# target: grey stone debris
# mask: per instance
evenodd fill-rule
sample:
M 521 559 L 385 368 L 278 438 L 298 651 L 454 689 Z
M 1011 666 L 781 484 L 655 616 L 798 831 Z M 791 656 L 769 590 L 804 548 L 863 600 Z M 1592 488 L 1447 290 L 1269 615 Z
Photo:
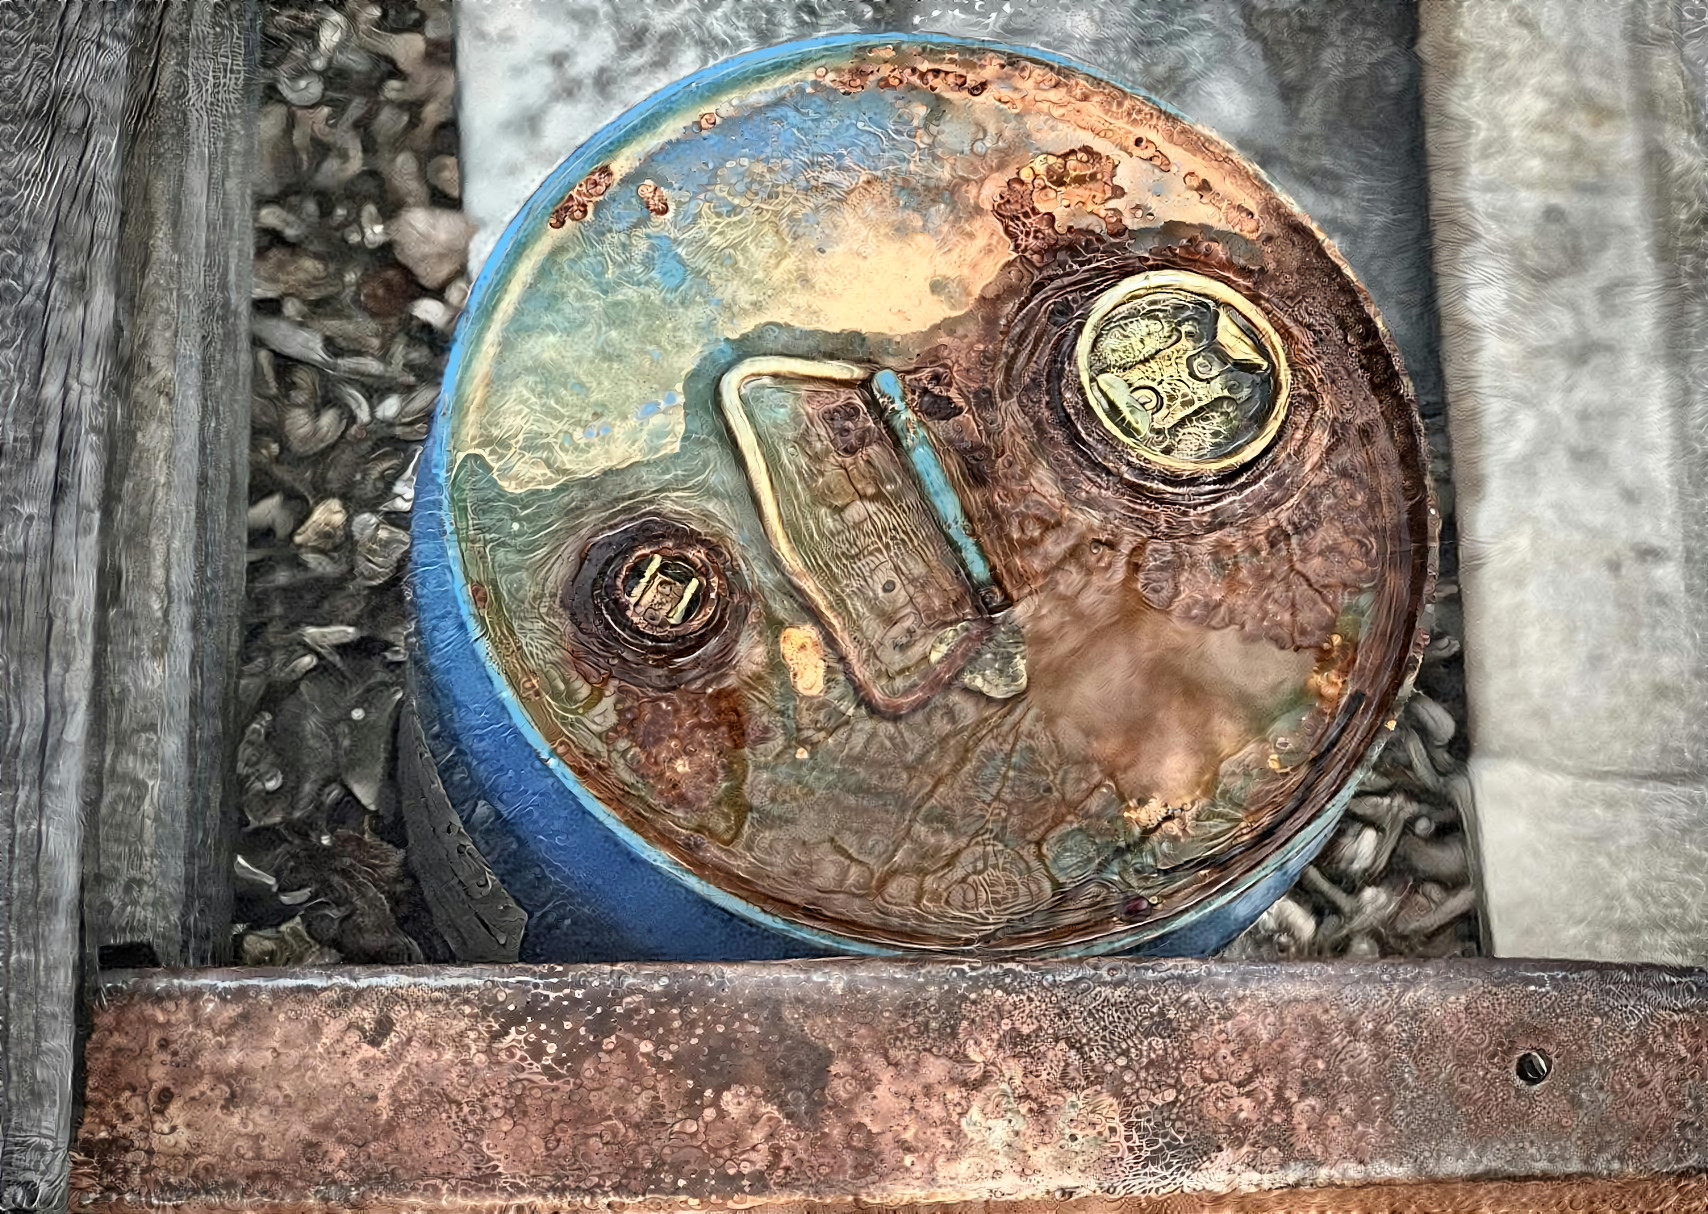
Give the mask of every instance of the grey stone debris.
M 458 209 L 450 11 L 444 0 L 387 3 L 284 0 L 263 5 L 263 95 L 256 133 L 254 381 L 247 634 L 240 694 L 246 725 L 236 756 L 244 825 L 237 845 L 235 957 L 252 964 L 452 960 L 408 864 L 394 753 L 409 617 L 402 584 L 417 463 L 456 316 L 466 295 L 467 226 Z

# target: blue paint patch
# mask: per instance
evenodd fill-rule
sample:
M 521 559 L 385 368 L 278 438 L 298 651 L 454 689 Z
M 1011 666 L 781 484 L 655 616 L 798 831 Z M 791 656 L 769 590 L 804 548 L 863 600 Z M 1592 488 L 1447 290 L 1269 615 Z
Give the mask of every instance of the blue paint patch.
M 893 370 L 883 369 L 870 382 L 880 398 L 885 419 L 909 460 L 935 514 L 940 528 L 953 546 L 975 588 L 984 589 L 994 587 L 994 579 L 982 547 L 972 533 L 959 498 L 929 441 L 907 401 L 900 380 Z
M 653 253 L 652 272 L 660 287 L 667 291 L 674 291 L 689 282 L 689 268 L 677 252 L 670 238 L 662 233 L 650 233 L 647 239 Z

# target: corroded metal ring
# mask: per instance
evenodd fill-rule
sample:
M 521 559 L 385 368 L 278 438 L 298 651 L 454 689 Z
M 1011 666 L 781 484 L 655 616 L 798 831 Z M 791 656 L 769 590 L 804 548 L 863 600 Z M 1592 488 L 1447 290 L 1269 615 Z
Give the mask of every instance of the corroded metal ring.
M 717 669 L 729 648 L 731 627 L 742 614 L 742 589 L 731 558 L 723 547 L 686 523 L 665 517 L 647 516 L 627 521 L 595 536 L 588 543 L 560 599 L 584 662 L 643 685 L 662 688 L 677 686 L 706 671 Z
M 1084 394 L 1099 423 L 1137 458 L 1167 472 L 1207 475 L 1242 467 L 1263 452 L 1276 436 L 1287 412 L 1290 374 L 1282 337 L 1254 303 L 1225 284 L 1201 274 L 1175 270 L 1156 270 L 1128 277 L 1098 297 L 1084 323 L 1074 353 Z

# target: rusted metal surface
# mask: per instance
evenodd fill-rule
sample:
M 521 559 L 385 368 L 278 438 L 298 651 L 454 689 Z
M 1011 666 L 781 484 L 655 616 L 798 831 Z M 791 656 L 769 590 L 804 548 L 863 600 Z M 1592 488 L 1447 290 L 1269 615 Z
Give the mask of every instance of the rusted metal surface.
M 879 1209 L 892 1214 L 1203 1214 L 1551 1214 L 1555 1211 L 1593 1211 L 1597 1214 L 1682 1214 L 1708 1209 L 1708 1177 L 1698 1174 L 1683 1177 L 1532 1181 L 1472 1181 L 1300 1188 L 1235 1194 L 1185 1193 L 1147 1196 L 1050 1198 L 1034 1200 L 887 1204 L 878 1206 L 856 1199 L 765 1203 L 744 1207 L 756 1214 L 825 1214 L 829 1212 Z M 323 1214 L 327 1209 L 377 1211 L 455 1208 L 461 1214 L 507 1214 L 553 1208 L 529 1199 L 504 1199 L 421 1203 L 373 1202 L 354 1206 L 309 1200 L 264 1204 L 270 1214 Z M 680 1209 L 705 1209 L 705 1204 L 682 1201 Z M 629 1203 L 609 1203 L 605 1208 L 630 1209 Z
M 1109 79 L 1041 52 L 922 35 L 803 40 L 735 59 L 688 80 L 574 151 L 515 219 L 472 292 L 422 469 L 412 552 L 423 668 L 485 797 L 570 892 L 599 887 L 671 924 L 670 959 L 731 953 L 691 947 L 737 914 L 793 941 L 838 952 L 980 951 L 988 955 L 1191 953 L 1224 944 L 1278 894 L 1327 836 L 1419 667 L 1439 522 L 1415 400 L 1373 302 L 1320 231 L 1218 137 Z M 739 583 L 755 610 L 720 613 Z M 653 866 L 632 880 L 620 864 L 637 853 Z
M 1247 1194 L 1216 1209 L 1398 1209 L 1703 1209 L 1708 1158 L 1708 972 L 1503 962 L 1240 965 L 1188 962 L 976 964 L 864 962 L 755 965 L 237 971 L 132 975 L 107 984 L 94 1021 L 78 1181 L 84 1203 L 146 1200 L 188 1205 L 494 1208 L 509 1203 L 740 1207 L 867 1201 L 1041 1203 L 1123 1197 L 1122 1209 L 1205 1209 L 1203 1194 Z
M 1184 1193 L 1153 1197 L 1085 1198 L 884 1207 L 894 1214 L 924 1209 L 933 1214 L 1140 1214 L 1472 1214 L 1546 1214 L 1553 1211 L 1594 1211 L 1598 1214 L 1651 1214 L 1708 1209 L 1708 1185 L 1700 1175 L 1686 1178 L 1507 1182 L 1491 1181 L 1391 1184 L 1230 1194 Z M 805 1203 L 766 1207 L 766 1214 L 855 1208 L 855 1202 Z

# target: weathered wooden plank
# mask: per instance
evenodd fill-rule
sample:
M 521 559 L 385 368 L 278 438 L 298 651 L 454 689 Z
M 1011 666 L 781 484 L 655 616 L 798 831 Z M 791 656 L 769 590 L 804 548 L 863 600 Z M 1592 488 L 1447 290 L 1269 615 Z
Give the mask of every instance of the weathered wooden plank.
M 86 942 L 93 955 L 108 946 L 146 945 L 162 963 L 204 963 L 229 957 L 231 834 L 224 813 L 230 769 L 227 719 L 234 680 L 242 605 L 250 384 L 248 336 L 251 265 L 255 9 L 251 0 L 160 0 L 140 6 L 130 55 L 119 279 L 121 385 L 111 417 L 107 512 L 103 524 L 101 625 L 97 677 L 101 745 L 98 791 L 91 797 L 86 852 Z
M 203 971 L 116 976 L 103 990 L 90 1043 L 79 1185 L 87 1202 L 152 1201 L 187 1208 L 304 1209 L 318 1202 L 374 1211 L 425 1207 L 474 1211 L 612 1205 L 657 1208 L 1113 1198 L 1280 1191 L 1269 1208 L 1344 1208 L 1320 1190 L 1404 1181 L 1434 1187 L 1445 1208 L 1463 1208 L 1473 1181 L 1554 1183 L 1493 1185 L 1488 1209 L 1542 1209 L 1567 1205 L 1574 1179 L 1644 1183 L 1652 1207 L 1703 1202 L 1708 1146 L 1708 971 L 1480 962 L 1258 965 L 1194 962 L 949 963 L 816 960 L 765 964 Z M 1416 1191 L 1372 1203 L 1370 1208 L 1419 1208 Z M 1595 1188 L 1618 1209 L 1620 1183 Z
M 98 610 L 96 588 L 106 432 L 115 376 L 113 325 L 119 220 L 118 175 L 131 4 L 67 0 L 61 4 L 0 5 L 0 57 L 7 83 L 0 118 L 0 358 L 0 964 L 0 1208 L 48 1208 L 63 1204 L 72 1095 L 74 1019 L 77 992 L 79 856 L 95 675 L 92 657 Z

